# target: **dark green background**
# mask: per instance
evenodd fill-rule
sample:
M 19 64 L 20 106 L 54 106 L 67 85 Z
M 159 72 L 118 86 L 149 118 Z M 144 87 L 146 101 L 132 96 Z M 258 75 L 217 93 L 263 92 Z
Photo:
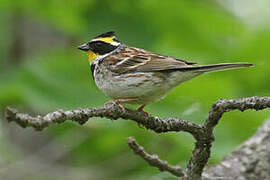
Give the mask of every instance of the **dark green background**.
M 270 92 L 269 72 L 270 24 L 267 20 L 269 3 L 263 0 L 249 4 L 242 1 L 232 4 L 219 1 L 177 0 L 163 1 L 149 0 L 82 0 L 78 1 L 70 0 L 63 1 L 59 0 L 22 0 L 18 1 L 0 0 L 0 106 L 2 113 L 7 104 L 32 114 L 41 114 L 58 109 L 82 108 L 103 105 L 108 99 L 97 88 L 92 80 L 87 56 L 75 47 L 104 32 L 112 30 L 116 32 L 118 39 L 129 45 L 146 49 L 158 53 L 173 56 L 202 64 L 209 64 L 225 62 L 247 62 L 254 63 L 256 67 L 207 74 L 185 83 L 175 89 L 164 99 L 145 108 L 151 115 L 162 117 L 179 117 L 198 123 L 204 123 L 211 104 L 220 98 L 236 98 L 252 96 L 268 96 Z M 150 167 L 141 159 L 133 154 L 126 144 L 127 137 L 134 136 L 149 152 L 158 154 L 172 164 L 185 165 L 190 157 L 194 142 L 191 136 L 183 133 L 156 134 L 143 128 L 138 128 L 137 124 L 129 121 L 113 121 L 94 117 L 83 126 L 70 122 L 53 126 L 41 132 L 35 132 L 30 128 L 22 129 L 13 123 L 9 124 L 1 117 L 0 148 L 0 179 L 36 179 L 40 180 L 57 179 L 89 179 L 94 180 L 117 179 L 176 179 L 168 173 L 160 173 L 157 169 Z M 216 139 L 213 145 L 210 164 L 216 163 L 254 133 L 258 127 L 270 114 L 266 111 L 260 112 L 248 111 L 225 114 L 215 131 Z M 251 10 L 250 14 L 246 13 L 246 9 Z

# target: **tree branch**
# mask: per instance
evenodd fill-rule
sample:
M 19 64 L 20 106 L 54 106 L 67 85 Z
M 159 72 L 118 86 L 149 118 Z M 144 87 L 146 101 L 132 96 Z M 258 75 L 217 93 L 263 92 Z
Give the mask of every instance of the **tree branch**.
M 129 146 L 133 151 L 133 152 L 141 157 L 151 166 L 156 167 L 161 171 L 167 171 L 174 175 L 179 177 L 183 177 L 185 174 L 181 167 L 169 165 L 167 161 L 161 160 L 159 159 L 158 155 L 153 154 L 153 155 L 150 154 L 145 151 L 143 147 L 139 145 L 133 137 L 129 137 L 127 141 L 127 142 Z
M 31 116 L 28 114 L 19 113 L 16 109 L 9 107 L 6 108 L 5 115 L 6 118 L 9 122 L 14 121 L 22 127 L 32 127 L 37 130 L 42 130 L 50 125 L 54 123 L 62 123 L 68 120 L 70 120 L 83 124 L 88 121 L 89 118 L 96 117 L 105 117 L 109 119 L 116 120 L 120 118 L 127 120 L 131 120 L 136 122 L 144 126 L 145 128 L 150 129 L 158 133 L 162 133 L 170 131 L 175 131 L 177 132 L 182 131 L 191 133 L 196 139 L 202 135 L 203 131 L 202 127 L 194 123 L 184 120 L 177 118 L 166 118 L 164 119 L 156 117 L 146 115 L 142 112 L 134 110 L 127 109 L 126 108 L 124 112 L 118 105 L 114 103 L 110 103 L 102 107 L 91 108 L 72 110 L 67 111 L 59 110 L 49 113 L 43 117 L 39 115 L 35 117 Z
M 173 166 L 167 164 L 167 162 L 161 160 L 154 156 L 147 153 L 136 143 L 134 139 L 129 140 L 129 144 L 132 149 L 149 163 L 153 166 L 160 168 L 161 171 L 164 170 L 168 171 L 177 176 L 174 170 L 176 168 L 180 173 L 184 180 L 196 180 L 200 179 L 204 168 L 206 165 L 210 156 L 212 143 L 214 139 L 213 129 L 218 123 L 224 113 L 234 110 L 244 111 L 248 109 L 262 110 L 270 107 L 270 97 L 248 97 L 250 98 L 245 98 L 229 100 L 220 100 L 213 104 L 208 117 L 202 126 L 188 121 L 177 118 L 167 118 L 163 119 L 158 117 L 148 116 L 141 112 L 128 109 L 122 110 L 120 106 L 115 103 L 111 103 L 101 107 L 81 109 L 66 111 L 60 110 L 49 113 L 44 116 L 38 116 L 34 117 L 27 114 L 20 113 L 15 109 L 7 107 L 6 112 L 6 119 L 9 121 L 13 121 L 23 127 L 32 127 L 37 130 L 41 130 L 53 123 L 62 123 L 67 120 L 71 120 L 83 124 L 88 121 L 89 118 L 96 117 L 105 117 L 114 120 L 121 118 L 127 120 L 132 120 L 157 133 L 160 133 L 172 131 L 178 132 L 182 131 L 190 133 L 196 140 L 194 149 L 192 153 L 192 156 L 189 161 L 185 173 Z M 172 169 L 168 167 L 174 167 Z
M 208 117 L 205 122 L 203 126 L 204 132 L 203 136 L 195 143 L 195 147 L 193 151 L 192 156 L 187 166 L 187 179 L 195 180 L 200 179 L 203 169 L 207 163 L 210 156 L 212 143 L 214 139 L 213 129 L 218 123 L 224 113 L 229 111 L 236 110 L 244 111 L 248 109 L 262 110 L 270 107 L 270 97 L 248 97 L 250 98 L 245 98 L 228 100 L 224 100 L 220 99 L 214 104 L 213 104 Z
M 221 99 L 219 100 L 214 104 L 213 104 L 208 117 L 203 126 L 209 138 L 212 134 L 213 129 L 217 124 L 218 122 L 221 118 L 224 113 L 227 112 L 234 110 L 239 110 L 243 112 L 244 111 L 249 109 L 253 109 L 257 111 L 265 109 L 270 107 L 270 97 L 258 97 L 254 96 L 254 97 L 245 98 L 237 99 L 225 100 Z

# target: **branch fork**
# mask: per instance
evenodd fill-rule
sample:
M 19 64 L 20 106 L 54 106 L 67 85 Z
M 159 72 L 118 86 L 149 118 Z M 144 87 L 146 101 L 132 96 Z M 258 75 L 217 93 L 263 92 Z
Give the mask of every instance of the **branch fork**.
M 192 154 L 187 166 L 184 170 L 178 166 L 169 165 L 167 161 L 160 160 L 157 155 L 151 155 L 146 152 L 142 146 L 138 145 L 134 138 L 128 138 L 128 146 L 138 155 L 144 159 L 149 165 L 156 167 L 161 171 L 166 171 L 185 180 L 196 180 L 201 179 L 203 170 L 207 163 L 210 156 L 212 143 L 214 140 L 213 130 L 218 123 L 224 113 L 235 110 L 245 111 L 246 109 L 262 110 L 270 107 L 270 97 L 251 97 L 246 98 L 226 100 L 221 99 L 212 105 L 208 116 L 203 125 L 201 125 L 177 118 L 162 118 L 145 115 L 145 113 L 139 111 L 128 109 L 123 110 L 120 106 L 115 103 L 109 103 L 102 107 L 98 107 L 72 110 L 67 111 L 59 110 L 49 113 L 43 117 L 39 115 L 34 117 L 28 114 L 20 113 L 15 109 L 10 107 L 6 107 L 5 116 L 9 122 L 13 121 L 22 127 L 32 127 L 37 130 L 42 130 L 52 124 L 59 123 L 57 124 L 63 123 L 68 120 L 71 120 L 77 122 L 82 125 L 90 119 L 88 118 L 97 117 L 103 117 L 114 120 L 120 119 L 133 121 L 157 133 L 163 133 L 172 131 L 177 132 L 186 132 L 191 134 L 196 141 Z

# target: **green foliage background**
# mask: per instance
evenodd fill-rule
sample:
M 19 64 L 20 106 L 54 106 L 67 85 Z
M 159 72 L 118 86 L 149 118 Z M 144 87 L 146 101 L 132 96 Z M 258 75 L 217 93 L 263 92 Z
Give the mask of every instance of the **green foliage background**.
M 69 109 L 83 107 L 100 106 L 109 99 L 98 90 L 92 79 L 88 62 L 86 55 L 76 49 L 77 45 L 84 43 L 100 33 L 112 30 L 116 32 L 119 39 L 130 45 L 146 49 L 157 53 L 169 55 L 203 64 L 227 62 L 249 62 L 255 64 L 255 68 L 251 68 L 207 74 L 185 83 L 175 89 L 163 101 L 147 106 L 146 110 L 153 115 L 163 117 L 179 117 L 198 123 L 202 123 L 206 117 L 211 104 L 220 98 L 237 98 L 251 96 L 270 96 L 269 70 L 270 26 L 269 22 L 263 22 L 258 25 L 251 24 L 235 14 L 216 1 L 180 0 L 161 1 L 151 0 L 147 1 L 139 0 L 122 1 L 98 0 L 63 1 L 57 0 L 38 1 L 34 0 L 22 0 L 18 1 L 0 0 L 0 107 L 2 111 L 8 105 L 17 107 L 21 110 L 35 114 L 39 113 L 43 114 L 56 109 Z M 113 121 L 98 118 L 92 119 L 83 127 L 71 122 L 53 126 L 42 132 L 34 132 L 30 129 L 21 130 L 14 124 L 7 124 L 2 117 L 0 140 L 0 167 L 0 177 L 6 177 L 12 179 L 100 179 L 175 179 L 170 175 L 159 171 L 149 166 L 139 158 L 133 155 L 125 143 L 128 136 L 134 136 L 150 153 L 156 153 L 173 164 L 185 165 L 190 156 L 194 141 L 190 136 L 183 133 L 156 134 L 143 128 L 138 128 L 137 124 L 127 121 Z M 216 139 L 213 145 L 211 158 L 209 164 L 217 163 L 241 143 L 255 132 L 257 128 L 269 115 L 268 111 L 258 112 L 249 111 L 244 113 L 234 112 L 225 115 L 215 131 Z M 20 169 L 13 174 L 6 173 L 13 168 Z M 34 160 L 29 159 L 34 153 L 38 158 Z M 26 165 L 19 166 L 17 162 L 22 162 Z M 30 167 L 37 163 L 42 166 Z M 56 152 L 60 155 L 55 157 Z

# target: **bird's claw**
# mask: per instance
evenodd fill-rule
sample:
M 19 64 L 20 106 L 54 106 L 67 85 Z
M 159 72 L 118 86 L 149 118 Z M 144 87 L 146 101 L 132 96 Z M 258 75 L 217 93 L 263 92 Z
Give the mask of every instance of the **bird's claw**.
M 115 106 L 115 105 L 118 106 L 120 109 L 122 114 L 126 112 L 126 110 L 124 106 L 120 104 L 120 102 L 116 100 L 112 101 L 109 101 L 104 104 L 106 106 L 112 106 L 110 105 Z
M 145 111 L 144 112 L 144 107 L 147 105 L 145 104 L 141 105 L 137 110 L 137 111 L 142 112 L 143 112 L 145 116 L 149 116 L 149 113 Z

